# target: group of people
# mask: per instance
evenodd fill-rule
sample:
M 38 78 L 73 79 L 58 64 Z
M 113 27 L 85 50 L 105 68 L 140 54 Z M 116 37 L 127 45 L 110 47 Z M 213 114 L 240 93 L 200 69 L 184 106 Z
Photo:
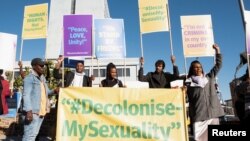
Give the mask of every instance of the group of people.
M 144 60 L 141 56 L 140 60 L 140 67 L 138 75 L 139 81 L 148 82 L 150 88 L 171 88 L 170 82 L 179 79 L 184 79 L 186 90 L 189 102 L 189 115 L 193 128 L 195 141 L 206 141 L 208 134 L 208 125 L 213 124 L 219 124 L 219 117 L 223 116 L 224 114 L 217 95 L 215 85 L 215 79 L 222 65 L 222 58 L 219 46 L 215 44 L 212 46 L 215 50 L 216 54 L 216 63 L 209 73 L 205 74 L 201 63 L 196 60 L 191 63 L 188 74 L 187 76 L 180 76 L 178 68 L 175 62 L 175 57 L 171 55 L 171 61 L 173 65 L 173 74 L 164 71 L 165 63 L 162 59 L 155 62 L 155 72 L 150 72 L 145 75 L 143 70 Z M 40 58 L 34 58 L 31 62 L 32 69 L 29 75 L 25 75 L 22 71 L 21 73 L 23 80 L 23 93 L 22 97 L 23 101 L 23 116 L 25 121 L 24 130 L 23 141 L 34 141 L 39 131 L 40 127 L 43 121 L 44 117 L 48 111 L 48 94 L 58 94 L 59 88 L 52 90 L 49 89 L 46 83 L 46 79 L 44 75 L 44 70 L 45 62 Z M 92 87 L 92 81 L 95 79 L 94 76 L 87 76 L 84 72 L 84 61 L 78 61 L 75 68 L 75 72 L 69 71 L 64 74 L 64 82 L 60 85 L 66 87 L 72 86 L 75 87 Z M 127 87 L 117 77 L 117 70 L 115 64 L 109 63 L 106 70 L 106 78 L 100 82 L 100 87 Z M 0 113 L 6 113 L 4 104 L 6 103 L 3 97 L 9 93 L 11 93 L 5 88 L 8 84 L 0 77 L 1 81 L 0 86 L 1 97 L 0 102 Z M 61 55 L 53 71 L 54 78 L 58 79 L 62 79 L 62 73 L 60 73 L 60 68 L 64 59 Z
M 191 63 L 187 76 L 179 76 L 179 72 L 178 68 L 175 63 L 175 57 L 171 55 L 171 59 L 173 66 L 173 74 L 167 72 L 163 72 L 164 68 L 165 68 L 165 64 L 163 60 L 158 60 L 155 64 L 155 72 L 150 72 L 146 74 L 148 75 L 143 75 L 143 66 L 144 62 L 143 58 L 140 59 L 141 67 L 139 71 L 139 81 L 149 82 L 149 88 L 171 88 L 170 82 L 179 79 L 184 79 L 187 94 L 189 102 L 189 115 L 193 129 L 194 139 L 197 141 L 208 141 L 208 125 L 219 125 L 219 117 L 222 117 L 224 115 L 224 111 L 217 96 L 215 82 L 216 76 L 221 68 L 222 64 L 222 57 L 219 46 L 216 43 L 212 46 L 215 51 L 215 55 L 216 59 L 214 67 L 210 71 L 209 73 L 205 74 L 201 63 L 196 60 Z
M 52 90 L 49 89 L 46 83 L 46 79 L 44 75 L 44 66 L 47 64 L 40 58 L 34 58 L 31 62 L 32 69 L 30 74 L 26 75 L 22 70 L 22 64 L 23 63 L 19 62 L 20 69 L 20 73 L 23 79 L 24 84 L 23 89 L 23 93 L 22 97 L 23 101 L 22 105 L 24 124 L 24 130 L 23 141 L 31 141 L 35 140 L 38 134 L 45 115 L 48 111 L 49 102 L 48 97 L 49 94 L 58 94 L 59 88 Z M 92 81 L 95 79 L 93 75 L 89 77 L 84 72 L 84 61 L 77 61 L 75 68 L 75 72 L 67 71 L 64 76 L 60 73 L 60 68 L 64 59 L 61 55 L 56 62 L 58 62 L 55 66 L 53 73 L 54 78 L 58 79 L 62 79 L 64 77 L 64 82 L 61 83 L 59 87 L 67 87 L 71 86 L 76 87 L 92 87 Z M 117 79 L 117 73 L 116 66 L 112 63 L 107 64 L 107 70 L 106 79 L 101 81 L 100 87 L 125 87 L 119 79 Z

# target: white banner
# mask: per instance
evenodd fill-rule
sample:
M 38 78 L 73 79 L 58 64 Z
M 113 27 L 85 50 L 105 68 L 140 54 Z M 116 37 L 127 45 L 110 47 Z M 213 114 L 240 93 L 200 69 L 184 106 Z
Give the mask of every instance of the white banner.
M 1 55 L 0 63 L 0 69 L 2 69 L 12 71 L 14 68 L 16 56 L 16 51 L 17 39 L 17 35 L 5 33 L 0 33 L 0 57 Z
M 250 53 L 250 11 L 245 11 L 245 15 L 246 27 L 246 36 L 247 50 L 248 56 Z

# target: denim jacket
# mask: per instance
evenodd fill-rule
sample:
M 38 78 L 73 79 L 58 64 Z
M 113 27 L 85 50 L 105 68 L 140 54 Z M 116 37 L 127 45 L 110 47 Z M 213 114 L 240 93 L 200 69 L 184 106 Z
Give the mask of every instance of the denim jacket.
M 39 113 L 40 109 L 41 95 L 41 86 L 40 84 L 41 82 L 44 83 L 44 87 L 45 85 L 47 100 L 48 98 L 48 94 L 53 94 L 53 90 L 50 90 L 47 85 L 46 82 L 46 80 L 43 74 L 39 77 L 33 70 L 33 72 L 26 76 L 24 80 L 23 98 L 23 110 L 27 112 L 28 111 L 32 110 L 32 113 Z M 40 77 L 40 81 L 39 79 Z

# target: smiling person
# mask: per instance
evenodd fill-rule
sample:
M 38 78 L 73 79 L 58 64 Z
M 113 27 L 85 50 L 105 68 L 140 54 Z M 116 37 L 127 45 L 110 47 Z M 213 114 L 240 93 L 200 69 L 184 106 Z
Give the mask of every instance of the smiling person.
M 216 91 L 215 84 L 215 80 L 216 76 L 221 68 L 222 64 L 222 57 L 220 53 L 220 49 L 218 45 L 214 44 L 212 47 L 215 49 L 216 55 L 216 63 L 209 73 L 205 74 L 201 63 L 197 60 L 192 62 L 190 66 L 186 82 L 187 86 L 187 92 L 189 103 L 189 113 L 191 121 L 193 125 L 194 133 L 194 137 L 196 141 L 207 141 L 208 139 L 208 125 L 218 125 L 219 123 L 219 117 L 223 116 L 224 112 L 221 105 L 218 97 Z
M 174 73 L 172 74 L 168 72 L 164 72 L 165 64 L 166 63 L 162 60 L 159 60 L 155 62 L 155 70 L 154 72 L 150 72 L 146 75 L 142 74 L 144 73 L 143 64 L 144 66 L 144 58 L 142 57 L 140 58 L 140 62 L 141 66 L 139 70 L 139 74 L 138 77 L 139 81 L 144 82 L 148 82 L 150 88 L 171 88 L 170 83 L 170 82 L 175 80 L 179 78 L 179 72 L 178 68 L 175 64 L 175 56 L 171 56 L 171 61 L 173 65 L 173 71 Z
M 68 71 L 65 75 L 64 86 L 67 87 L 71 86 L 78 87 L 92 87 L 92 82 L 95 78 L 92 74 L 90 77 L 85 74 L 84 71 L 85 66 L 84 65 L 84 61 L 78 60 L 75 67 L 76 72 Z M 59 70 L 61 66 L 64 59 L 64 57 L 59 55 L 58 62 L 56 65 L 54 70 L 53 71 L 53 76 L 57 79 L 62 79 L 62 74 L 59 73 Z
M 39 131 L 44 118 L 49 109 L 48 98 L 48 94 L 51 94 L 58 93 L 58 89 L 52 90 L 49 89 L 46 83 L 46 80 L 43 74 L 44 74 L 44 68 L 45 62 L 41 60 L 43 59 L 38 58 L 34 58 L 31 62 L 32 70 L 32 72 L 24 78 L 23 100 L 23 116 L 25 120 L 24 125 L 24 134 L 22 140 L 25 141 L 34 141 Z
M 116 67 L 113 63 L 109 63 L 107 66 L 106 73 L 106 79 L 102 80 L 100 86 L 101 87 L 126 87 L 123 84 L 117 77 L 118 76 Z

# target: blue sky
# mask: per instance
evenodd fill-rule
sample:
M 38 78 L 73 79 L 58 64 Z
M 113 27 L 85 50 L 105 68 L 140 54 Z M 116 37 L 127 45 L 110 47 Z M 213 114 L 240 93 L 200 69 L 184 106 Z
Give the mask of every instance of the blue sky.
M 221 51 L 223 55 L 223 66 L 218 76 L 218 82 L 224 100 L 231 98 L 230 93 L 229 83 L 234 77 L 235 69 L 239 62 L 240 61 L 239 54 L 245 50 L 245 34 L 243 28 L 243 24 L 238 0 L 169 0 L 171 24 L 171 28 L 172 34 L 174 55 L 176 56 L 176 63 L 179 67 L 180 73 L 185 73 L 184 56 L 183 57 L 182 41 L 180 20 L 180 16 L 187 15 L 199 15 L 210 14 L 212 18 L 214 37 L 215 42 L 221 47 Z M 109 8 L 111 17 L 114 18 L 124 19 L 125 34 L 127 50 L 127 57 L 141 57 L 140 41 L 139 22 L 138 4 L 137 0 L 108 0 Z M 29 0 L 2 0 L 0 7 L 0 32 L 4 32 L 18 35 L 17 52 L 17 59 L 19 59 L 20 48 L 21 44 L 21 37 L 24 7 L 26 5 L 45 3 L 49 3 L 49 0 L 37 0 L 33 1 Z M 161 59 L 165 60 L 166 64 L 166 71 L 172 72 L 172 66 L 170 60 L 170 36 L 169 32 L 160 32 L 143 35 L 143 43 L 145 63 L 145 72 L 154 71 L 154 64 L 156 60 Z M 23 60 L 30 60 L 35 57 L 44 57 L 45 49 L 45 39 L 40 39 L 38 40 L 25 40 L 23 50 Z M 213 67 L 213 57 L 203 57 L 198 60 L 202 62 L 205 72 L 207 72 Z M 250 10 L 250 0 L 244 0 L 245 9 Z M 237 76 L 241 76 L 245 72 L 245 68 L 243 68 L 238 72 Z M 189 67 L 191 61 L 192 61 L 196 58 L 187 58 L 187 67 Z

